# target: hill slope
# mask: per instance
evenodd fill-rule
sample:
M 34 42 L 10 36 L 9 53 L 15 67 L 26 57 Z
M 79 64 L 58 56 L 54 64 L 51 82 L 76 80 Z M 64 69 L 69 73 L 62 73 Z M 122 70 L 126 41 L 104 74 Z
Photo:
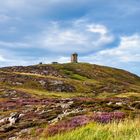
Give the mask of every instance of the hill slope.
M 114 119 L 124 119 L 125 116 L 134 117 L 138 116 L 140 113 L 140 78 L 135 75 L 123 70 L 107 67 L 83 63 L 71 64 L 55 64 L 37 65 L 25 67 L 21 66 L 0 68 L 0 139 L 6 139 L 11 138 L 16 139 L 21 138 L 30 140 L 30 138 L 39 140 L 41 134 L 45 134 L 45 139 L 58 133 L 62 131 L 62 133 L 68 130 L 72 130 L 80 126 L 86 125 L 92 121 L 102 121 L 108 122 Z
M 83 63 L 80 63 L 76 64 L 71 64 L 43 65 L 39 65 L 24 67 L 13 67 L 1 68 L 0 71 L 0 82 L 7 85 L 19 87 L 23 87 L 41 89 L 51 91 L 62 92 L 66 92 L 93 93 L 97 95 L 97 94 L 105 92 L 112 93 L 136 92 L 140 92 L 140 77 L 123 70 L 108 67 L 89 64 Z

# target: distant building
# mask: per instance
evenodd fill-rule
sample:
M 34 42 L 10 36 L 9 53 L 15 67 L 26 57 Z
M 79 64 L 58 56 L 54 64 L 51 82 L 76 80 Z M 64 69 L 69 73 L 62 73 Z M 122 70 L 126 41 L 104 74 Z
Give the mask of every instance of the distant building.
M 58 62 L 52 62 L 52 64 L 58 64 Z
M 39 65 L 42 65 L 44 63 L 40 62 Z
M 78 55 L 79 54 L 75 53 L 71 55 L 71 63 L 78 63 Z

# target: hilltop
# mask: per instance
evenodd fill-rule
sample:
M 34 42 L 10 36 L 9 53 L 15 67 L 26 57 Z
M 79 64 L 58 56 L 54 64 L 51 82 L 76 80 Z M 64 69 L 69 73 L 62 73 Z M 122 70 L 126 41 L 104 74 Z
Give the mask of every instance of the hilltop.
M 0 73 L 1 77 L 0 82 L 5 85 L 20 87 L 32 88 L 58 92 L 65 92 L 88 93 L 92 93 L 96 95 L 106 92 L 109 93 L 115 93 L 136 92 L 140 92 L 140 77 L 137 76 L 129 72 L 122 70 L 109 67 L 102 66 L 85 63 L 68 63 L 66 64 L 50 64 L 38 65 L 23 67 L 23 66 L 0 68 Z
M 0 68 L 0 138 L 4 139 L 13 138 L 24 138 L 28 139 L 33 138 L 38 140 L 41 135 L 45 133 L 45 137 L 57 134 L 59 131 L 71 130 L 81 126 L 85 125 L 94 120 L 103 121 L 108 122 L 113 119 L 122 119 L 124 116 L 135 117 L 140 114 L 140 78 L 136 75 L 126 71 L 119 69 L 91 64 L 85 63 L 68 63 L 66 64 L 44 64 L 29 66 L 20 66 L 8 67 Z M 101 120 L 100 115 L 110 116 L 109 120 Z M 72 125 L 70 124 L 74 121 L 76 124 Z M 95 118 L 96 114 L 98 116 Z

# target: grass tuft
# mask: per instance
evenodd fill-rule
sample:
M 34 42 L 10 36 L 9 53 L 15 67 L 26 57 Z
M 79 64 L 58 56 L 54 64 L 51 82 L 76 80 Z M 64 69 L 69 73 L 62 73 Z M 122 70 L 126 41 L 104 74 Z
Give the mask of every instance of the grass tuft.
M 64 134 L 59 134 L 53 137 L 46 138 L 48 139 L 46 140 L 139 140 L 140 138 L 140 120 L 138 119 L 134 120 L 127 120 L 117 123 L 118 122 L 114 122 L 106 124 L 92 123 L 80 128 L 74 130 L 70 132 L 68 132 Z M 45 140 L 47 139 L 45 138 L 40 138 L 40 140 Z

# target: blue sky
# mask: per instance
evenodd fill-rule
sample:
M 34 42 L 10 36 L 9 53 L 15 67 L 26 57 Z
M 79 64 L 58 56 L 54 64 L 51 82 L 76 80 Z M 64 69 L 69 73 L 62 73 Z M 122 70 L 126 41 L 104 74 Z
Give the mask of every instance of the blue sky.
M 87 62 L 115 67 L 125 69 L 137 74 L 140 75 L 140 0 L 68 0 L 0 0 L 0 67 L 6 66 L 17 65 L 27 65 L 36 64 L 40 62 L 46 63 L 50 63 L 53 61 L 57 61 L 61 63 L 68 62 L 70 61 L 70 54 L 76 51 L 79 55 L 79 60 L 83 62 Z

